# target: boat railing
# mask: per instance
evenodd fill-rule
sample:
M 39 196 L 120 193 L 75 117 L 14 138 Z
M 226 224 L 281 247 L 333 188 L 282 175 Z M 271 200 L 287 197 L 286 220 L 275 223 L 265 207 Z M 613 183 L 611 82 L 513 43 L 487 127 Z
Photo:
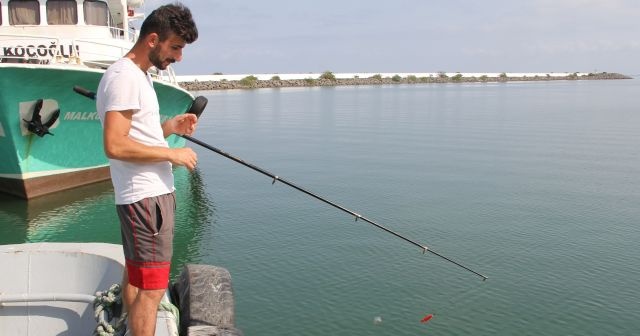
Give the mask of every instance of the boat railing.
M 152 73 L 152 77 L 156 78 L 163 81 L 169 82 L 175 84 L 177 84 L 177 79 L 175 73 L 175 72 L 171 66 L 169 66 L 164 70 L 157 70 L 156 72 Z
M 134 27 L 130 27 L 128 28 L 129 32 L 128 36 L 129 38 L 129 42 L 134 43 L 135 43 L 138 37 L 138 32 Z
M 76 39 L 72 41 L 74 46 L 79 46 L 84 44 L 93 46 L 88 51 L 84 47 L 79 53 L 81 62 L 86 65 L 92 67 L 105 68 L 118 59 L 124 56 L 129 50 L 131 46 L 129 45 L 120 45 L 84 39 Z M 95 50 L 106 50 L 113 51 L 110 53 L 99 52 Z M 92 48 L 97 46 L 105 47 L 103 48 Z
M 113 26 L 108 26 L 109 29 L 112 37 L 115 39 L 127 41 L 131 43 L 133 43 L 136 41 L 138 34 L 134 27 L 129 27 L 128 30 L 128 34 L 125 34 L 125 30 L 121 28 Z

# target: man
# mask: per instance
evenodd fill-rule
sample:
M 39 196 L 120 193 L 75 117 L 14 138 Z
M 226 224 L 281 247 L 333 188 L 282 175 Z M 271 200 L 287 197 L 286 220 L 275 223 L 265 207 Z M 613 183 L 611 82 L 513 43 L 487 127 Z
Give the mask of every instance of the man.
M 184 166 L 191 170 L 196 167 L 197 157 L 191 148 L 169 148 L 165 138 L 172 134 L 192 134 L 198 119 L 193 114 L 181 114 L 161 124 L 158 102 L 148 70 L 153 66 L 164 71 L 170 64 L 181 60 L 183 48 L 197 39 L 198 32 L 189 9 L 180 4 L 161 6 L 151 13 L 142 24 L 139 38 L 133 47 L 125 56 L 110 66 L 101 79 L 97 92 L 96 105 L 103 127 L 104 150 L 110 162 L 112 180 L 114 187 L 117 212 L 121 223 L 122 240 L 126 263 L 125 273 L 123 277 L 123 300 L 128 313 L 128 326 L 133 336 L 154 335 L 158 305 L 168 285 L 173 239 L 175 202 L 172 169 L 172 164 Z

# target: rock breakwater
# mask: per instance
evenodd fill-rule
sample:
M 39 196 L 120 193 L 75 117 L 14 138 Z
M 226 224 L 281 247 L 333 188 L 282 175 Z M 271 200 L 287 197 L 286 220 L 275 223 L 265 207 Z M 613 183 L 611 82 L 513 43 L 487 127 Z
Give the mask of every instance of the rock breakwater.
M 409 75 L 403 77 L 398 75 L 385 77 L 379 75 L 375 75 L 365 78 L 353 77 L 355 78 L 337 78 L 329 73 L 325 73 L 315 78 L 311 77 L 300 79 L 280 79 L 275 76 L 271 79 L 261 80 L 254 76 L 248 76 L 239 80 L 208 80 L 200 81 L 196 80 L 179 82 L 180 86 L 190 91 L 266 88 L 330 86 L 365 85 L 379 85 L 439 83 L 479 83 L 525 81 L 584 80 L 599 80 L 632 79 L 624 74 L 603 72 L 599 73 L 556 75 L 512 76 L 505 73 L 495 76 L 482 75 L 478 76 L 466 76 L 461 74 L 449 75 L 442 73 L 436 75 L 422 76 Z

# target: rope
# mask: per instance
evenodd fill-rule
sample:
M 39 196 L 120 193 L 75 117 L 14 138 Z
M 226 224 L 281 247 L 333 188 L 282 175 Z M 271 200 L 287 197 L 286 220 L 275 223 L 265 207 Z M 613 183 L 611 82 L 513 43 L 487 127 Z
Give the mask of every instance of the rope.
M 164 301 L 164 300 L 160 302 L 158 309 L 158 311 L 164 311 L 172 315 L 172 316 L 175 321 L 179 321 L 179 309 L 169 301 Z
M 112 324 L 109 322 L 113 319 L 114 307 L 122 305 L 121 288 L 120 284 L 114 284 L 106 291 L 100 291 L 96 293 L 96 298 L 94 301 L 94 317 L 98 323 L 92 336 L 120 336 L 124 335 L 125 327 L 126 314 L 122 314 L 120 318 Z
M 126 331 L 126 327 L 125 322 L 127 318 L 127 314 L 125 313 L 113 323 L 109 323 L 114 319 L 114 308 L 122 305 L 121 286 L 118 284 L 114 284 L 106 291 L 100 291 L 96 293 L 96 297 L 94 301 L 94 316 L 97 322 L 96 328 L 92 336 L 123 336 Z M 163 311 L 168 313 L 168 317 L 174 321 L 177 327 L 179 319 L 179 309 L 169 301 L 163 300 L 158 307 L 158 311 Z M 174 328 L 173 334 L 178 336 L 178 330 Z
M 169 319 L 173 321 L 173 323 L 167 323 L 167 327 L 169 328 L 170 335 L 178 336 L 179 332 L 177 328 L 179 324 L 179 309 L 174 305 L 170 301 L 164 300 L 160 302 L 158 307 L 158 311 L 162 311 L 167 313 Z

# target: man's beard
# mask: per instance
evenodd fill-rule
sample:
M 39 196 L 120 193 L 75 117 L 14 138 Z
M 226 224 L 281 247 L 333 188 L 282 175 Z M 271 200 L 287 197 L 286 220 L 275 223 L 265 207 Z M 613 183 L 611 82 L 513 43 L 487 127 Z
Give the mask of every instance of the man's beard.
M 161 70 L 165 70 L 169 64 L 176 62 L 174 60 L 169 58 L 162 60 L 159 55 L 159 47 L 157 46 L 150 51 L 149 58 L 150 61 L 157 69 Z M 168 62 L 168 64 L 164 65 L 165 62 Z

